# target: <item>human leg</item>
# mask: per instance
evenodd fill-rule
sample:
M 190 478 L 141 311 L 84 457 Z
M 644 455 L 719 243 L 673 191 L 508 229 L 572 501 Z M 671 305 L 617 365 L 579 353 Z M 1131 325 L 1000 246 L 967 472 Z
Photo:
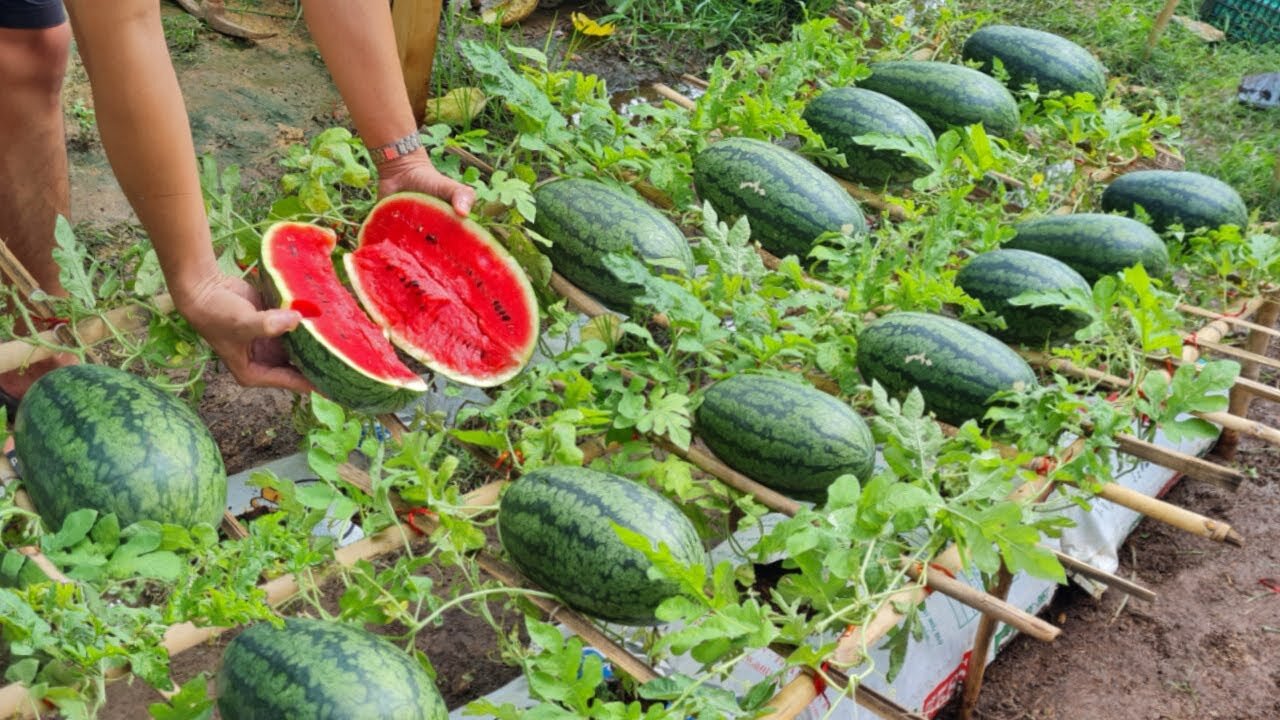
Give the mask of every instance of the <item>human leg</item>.
M 69 51 L 70 32 L 58 6 L 54 16 L 47 3 L 0 0 L 0 113 L 0 236 L 42 289 L 52 294 L 62 294 L 57 266 L 52 257 L 54 223 L 58 214 L 67 215 L 69 206 L 69 182 L 60 94 Z M 35 379 L 53 367 L 68 362 L 64 357 L 30 366 L 25 372 L 0 373 L 0 389 L 18 398 Z M 59 20 L 52 27 L 31 27 L 50 20 Z

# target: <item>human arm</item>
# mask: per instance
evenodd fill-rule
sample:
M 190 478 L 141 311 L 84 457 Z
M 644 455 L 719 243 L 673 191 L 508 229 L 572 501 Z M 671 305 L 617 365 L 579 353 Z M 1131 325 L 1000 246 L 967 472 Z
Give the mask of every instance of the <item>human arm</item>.
M 376 148 L 416 132 L 417 127 L 405 87 L 397 53 L 389 3 L 384 0 L 303 0 L 303 7 L 309 30 L 350 113 L 357 130 L 367 147 Z M 418 149 L 407 155 L 379 165 L 379 193 L 384 196 L 404 189 L 425 192 L 449 201 L 460 215 L 467 215 L 476 197 L 471 188 L 444 175 L 434 168 L 425 150 Z
M 296 312 L 285 310 L 261 311 L 259 293 L 243 280 L 223 274 L 217 265 L 199 183 L 189 119 L 164 38 L 158 3 L 153 0 L 64 0 L 92 88 L 99 131 L 115 175 L 153 243 L 176 307 L 210 344 L 240 383 L 247 386 L 280 386 L 305 394 L 312 386 L 296 371 L 284 364 L 279 348 L 261 342 L 294 328 L 301 319 Z

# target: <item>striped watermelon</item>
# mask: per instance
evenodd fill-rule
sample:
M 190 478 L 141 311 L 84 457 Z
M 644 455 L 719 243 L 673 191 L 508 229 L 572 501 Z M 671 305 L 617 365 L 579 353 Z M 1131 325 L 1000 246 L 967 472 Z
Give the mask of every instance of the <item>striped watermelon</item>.
M 973 33 L 964 43 L 962 53 L 964 60 L 982 62 L 982 70 L 991 74 L 994 59 L 998 58 L 1009 76 L 1011 88 L 1017 89 L 1034 82 L 1041 93 L 1060 91 L 1067 94 L 1087 92 L 1100 99 L 1105 93 L 1107 81 L 1106 71 L 1100 62 L 1083 47 L 1061 36 L 1036 29 L 1004 25 L 988 25 Z
M 558 180 L 543 185 L 534 192 L 537 211 L 534 229 L 553 243 L 546 251 L 555 269 L 576 285 L 610 307 L 622 311 L 628 310 L 643 290 L 642 286 L 623 282 L 602 261 L 610 253 L 634 254 L 660 270 L 692 274 L 693 260 L 687 239 L 670 220 L 634 194 L 597 181 L 570 178 Z
M 896 312 L 872 322 L 858 336 L 857 365 L 864 378 L 877 381 L 892 395 L 903 396 L 913 387 L 918 387 L 926 405 L 941 421 L 957 425 L 971 419 L 981 419 L 992 395 L 999 391 L 1019 389 L 1037 382 L 1036 375 L 1022 358 L 995 338 L 956 320 L 938 315 L 914 312 Z
M 581 467 L 545 467 L 526 474 L 507 489 L 501 501 L 497 523 L 500 541 L 512 561 L 528 578 L 575 609 L 600 619 L 630 625 L 655 625 L 655 610 L 662 601 L 679 593 L 676 581 L 649 578 L 650 561 L 641 553 L 624 545 L 612 526 L 616 524 L 647 536 L 653 544 L 666 543 L 675 558 L 687 564 L 706 563 L 706 554 L 692 523 L 664 496 L 646 486 L 618 476 Z
M 1150 227 L 1124 216 L 1089 213 L 1035 217 L 1015 225 L 1016 236 L 1003 247 L 1031 251 L 1057 259 L 1074 269 L 1089 283 L 1140 263 L 1151 277 L 1165 277 L 1170 269 L 1169 251 L 1163 241 Z
M 1009 90 L 989 76 L 968 67 L 933 61 L 902 60 L 871 64 L 871 76 L 859 82 L 860 86 L 892 97 L 913 110 L 939 134 L 950 127 L 981 123 L 988 132 L 1000 136 L 1010 136 L 1017 131 L 1020 121 L 1017 103 Z
M 218 691 L 217 706 L 222 720 L 319 720 L 323 718 L 350 720 L 445 720 L 449 715 L 445 704 L 427 672 L 411 655 L 368 631 L 348 625 L 311 619 L 286 618 L 282 628 L 263 621 L 244 630 L 225 648 L 216 682 Z
M 858 136 L 874 133 L 904 138 L 921 137 L 932 147 L 935 142 L 934 133 L 914 111 L 887 95 L 860 88 L 846 87 L 827 90 L 807 104 L 803 117 L 809 126 L 822 137 L 826 145 L 843 153 L 848 167 L 830 169 L 833 173 L 849 180 L 880 186 L 895 182 L 908 182 L 929 173 L 932 168 L 925 162 L 904 156 L 896 150 L 874 148 L 853 141 Z
M 1223 225 L 1234 225 L 1243 229 L 1247 226 L 1249 218 L 1248 210 L 1239 194 L 1229 185 L 1215 178 L 1189 171 L 1145 170 L 1128 173 L 1117 178 L 1104 190 L 1101 200 L 1102 208 L 1107 211 L 1134 214 L 1135 206 L 1141 206 L 1150 217 L 1152 227 L 1160 233 L 1173 224 L 1180 224 L 1188 231 L 1204 227 L 1215 229 Z
M 956 284 L 969 295 L 981 301 L 985 309 L 1004 318 L 1007 328 L 991 333 L 1008 342 L 1036 344 L 1068 338 L 1091 321 L 1084 313 L 1048 306 L 1036 307 L 1011 305 L 1008 300 L 1027 291 L 1067 290 L 1074 287 L 1089 294 L 1091 287 L 1080 274 L 1067 265 L 1049 256 L 1018 249 L 1003 249 L 977 255 L 956 275 Z
M 24 396 L 16 415 L 13 435 L 23 477 L 23 485 L 46 524 L 55 530 L 74 509 L 91 508 L 102 514 L 114 513 L 123 527 L 145 519 L 187 526 L 199 523 L 218 524 L 226 507 L 227 479 L 219 450 L 205 425 L 187 404 L 143 379 L 123 371 L 104 366 L 78 365 L 53 370 L 36 381 Z
M 748 217 L 754 239 L 773 254 L 807 257 L 819 236 L 830 231 L 858 235 L 868 230 L 861 208 L 838 183 L 818 167 L 793 152 L 764 141 L 745 138 L 729 138 L 709 146 L 694 157 L 694 180 L 700 197 L 711 204 L 721 216 Z
M 802 499 L 824 500 L 827 487 L 842 474 L 853 474 L 863 481 L 869 478 L 874 465 L 875 443 L 864 420 L 845 403 L 804 383 L 770 376 L 742 374 L 720 380 L 706 390 L 696 414 L 696 432 L 719 458 L 736 470 L 772 488 Z
M 298 309 L 304 317 L 298 327 L 284 336 L 284 343 L 295 366 L 329 399 L 353 410 L 373 414 L 393 412 L 406 406 L 428 390 L 425 382 L 401 362 L 380 327 L 371 322 L 338 279 L 330 255 L 336 246 L 336 234 L 329 229 L 305 223 L 284 222 L 271 226 L 263 237 L 261 258 L 266 295 L 273 305 Z
M 448 203 L 422 193 L 398 193 L 380 200 L 361 225 L 358 248 L 343 258 L 355 294 L 374 321 L 384 328 L 395 345 L 432 370 L 455 381 L 481 387 L 498 385 L 517 375 L 530 360 L 539 335 L 538 305 L 527 276 L 512 256 L 480 225 L 456 214 Z

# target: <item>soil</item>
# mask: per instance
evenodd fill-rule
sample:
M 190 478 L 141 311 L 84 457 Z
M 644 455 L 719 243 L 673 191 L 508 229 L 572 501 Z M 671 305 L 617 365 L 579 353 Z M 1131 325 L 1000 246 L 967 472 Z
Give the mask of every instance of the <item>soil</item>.
M 1050 646 L 1022 636 L 1014 640 L 988 668 L 975 719 L 988 720 L 1103 718 L 1110 720 L 1180 720 L 1184 718 L 1221 718 L 1225 720 L 1272 720 L 1280 717 L 1280 523 L 1276 523 L 1275 508 L 1280 506 L 1280 449 L 1246 437 L 1239 446 L 1236 464 L 1253 476 L 1236 492 L 1184 480 L 1165 496 L 1168 501 L 1230 524 L 1246 539 L 1241 549 L 1205 540 L 1151 520 L 1142 521 L 1121 550 L 1119 575 L 1137 580 L 1159 594 L 1154 603 L 1126 599 L 1121 593 L 1109 592 L 1099 601 L 1076 589 L 1060 592 L 1043 616 L 1063 628 L 1063 634 Z M 1280 427 L 1280 405 L 1255 400 L 1248 416 L 1271 427 Z M 957 718 L 955 703 L 938 717 L 949 720 Z M 1273 342 L 1270 357 L 1280 357 L 1280 343 Z
M 1131 576 L 1160 593 L 1156 602 L 1127 601 L 1114 591 L 1097 600 L 1076 590 L 1064 590 L 1045 614 L 1066 631 L 1052 646 L 1019 637 L 991 665 L 976 717 L 996 720 L 1103 718 L 1111 720 L 1206 717 L 1238 720 L 1280 718 L 1280 593 L 1266 584 L 1280 578 L 1280 529 L 1272 509 L 1280 503 L 1280 450 L 1245 438 L 1236 461 L 1256 474 L 1237 494 L 1184 481 L 1171 491 L 1168 500 L 1229 523 L 1247 539 L 1243 550 L 1217 545 L 1148 521 L 1140 525 L 1122 551 L 1121 575 Z M 213 153 L 220 165 L 239 164 L 248 187 L 268 194 L 280 172 L 276 163 L 284 147 L 344 120 L 342 105 L 301 26 L 264 16 L 236 17 L 251 28 L 276 30 L 279 36 L 246 44 L 204 32 L 175 59 L 199 153 Z M 217 439 L 231 473 L 295 452 L 300 439 L 290 423 L 293 401 L 288 392 L 240 388 L 224 371 L 211 375 L 199 410 Z M 450 708 L 506 683 L 516 672 L 495 656 L 496 641 L 488 624 L 459 610 L 446 615 L 444 626 L 421 632 L 416 646 L 431 658 Z M 74 66 L 66 90 L 72 165 L 73 221 L 104 231 L 132 223 L 132 214 L 110 172 L 92 127 L 78 126 L 72 107 L 93 107 L 81 67 Z M 657 79 L 670 82 L 707 64 L 687 51 L 654 54 L 680 66 L 637 60 L 607 46 L 602 52 L 581 51 L 574 68 L 601 74 L 617 92 Z M 146 705 L 160 697 L 143 683 L 113 683 L 104 719 L 146 718 Z M 173 676 L 179 683 L 215 669 L 228 635 L 173 658 Z M 539 47 L 548 34 L 562 39 L 571 2 L 552 13 L 540 10 L 513 38 Z M 1258 401 L 1250 416 L 1280 427 L 1280 407 Z M 266 0 L 254 5 L 267 13 L 292 14 L 294 3 Z M 956 718 L 954 706 L 939 717 Z M 335 602 L 336 588 L 325 596 Z M 438 583 L 450 580 L 436 572 Z

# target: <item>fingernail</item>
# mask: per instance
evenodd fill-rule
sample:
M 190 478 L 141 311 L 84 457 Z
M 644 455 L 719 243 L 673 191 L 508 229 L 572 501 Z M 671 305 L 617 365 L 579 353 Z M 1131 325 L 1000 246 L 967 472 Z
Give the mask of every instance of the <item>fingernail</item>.
M 267 324 L 272 333 L 279 334 L 286 332 L 294 328 L 301 322 L 302 318 L 301 314 L 295 311 L 282 311 L 274 314 Z
M 458 202 L 457 209 L 460 215 L 468 215 L 472 206 L 472 201 L 469 199 L 463 199 Z

